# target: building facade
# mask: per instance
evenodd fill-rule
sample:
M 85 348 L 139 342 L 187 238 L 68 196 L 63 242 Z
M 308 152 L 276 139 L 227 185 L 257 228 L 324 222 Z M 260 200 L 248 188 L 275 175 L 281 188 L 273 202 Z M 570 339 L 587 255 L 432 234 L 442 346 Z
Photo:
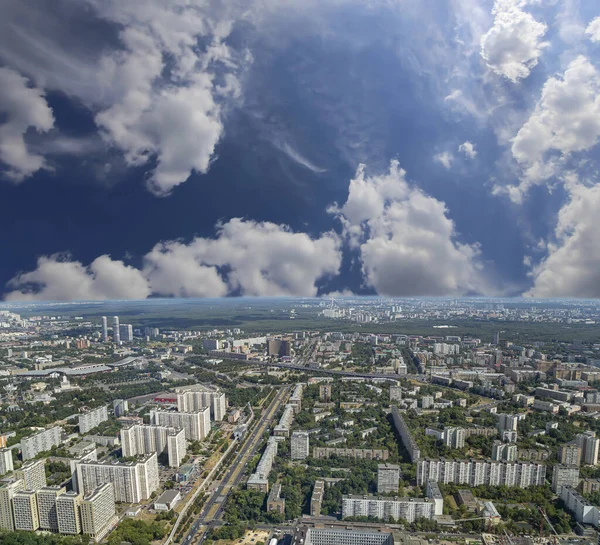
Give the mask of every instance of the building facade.
M 185 438 L 189 441 L 200 441 L 206 438 L 210 432 L 210 409 L 208 406 L 194 411 L 184 412 L 178 412 L 159 410 L 154 410 L 150 412 L 152 424 L 157 425 L 183 429 L 185 432 Z
M 567 486 L 568 487 L 576 488 L 579 483 L 579 466 L 573 465 L 564 465 L 558 464 L 553 467 L 552 484 L 551 489 L 560 496 L 563 487 Z
M 15 478 L 23 480 L 24 489 L 31 490 L 37 490 L 47 486 L 44 460 L 37 460 L 35 461 L 29 461 L 23 464 L 19 469 L 15 471 Z
M 434 519 L 435 510 L 434 503 L 430 498 L 384 498 L 369 496 L 343 496 L 342 501 L 342 518 L 353 517 L 370 517 L 386 521 L 403 519 L 411 523 L 420 518 Z
M 81 533 L 81 528 L 80 507 L 82 496 L 76 492 L 70 491 L 56 497 L 56 509 L 59 533 L 67 535 L 76 535 Z
M 400 475 L 400 467 L 397 465 L 387 464 L 379 464 L 377 472 L 377 492 L 380 494 L 387 493 L 398 492 Z
M 291 460 L 302 460 L 308 457 L 310 453 L 310 445 L 309 433 L 305 431 L 296 431 L 292 433 L 291 440 Z
M 79 433 L 82 434 L 86 433 L 93 429 L 99 425 L 103 422 L 108 420 L 108 413 L 106 405 L 79 415 Z
M 117 518 L 115 514 L 115 498 L 113 486 L 110 482 L 106 482 L 93 490 L 81 500 L 80 508 L 82 533 L 88 535 L 97 542 L 103 539 L 117 522 Z
M 185 431 L 182 429 L 156 425 L 136 425 L 121 429 L 121 435 L 122 453 L 124 457 L 129 457 L 146 454 L 150 454 L 154 452 L 159 455 L 165 453 L 168 455 L 168 463 L 170 467 L 178 467 L 185 456 L 187 445 L 185 437 Z
M 157 454 L 153 453 L 145 456 L 142 461 L 121 463 L 117 462 L 85 462 L 77 465 L 77 477 L 78 491 L 84 494 L 89 494 L 104 483 L 113 483 L 115 502 L 138 503 L 149 498 L 154 491 L 159 488 L 159 478 L 157 458 Z
M 452 483 L 473 486 L 483 485 L 498 486 L 517 486 L 523 488 L 531 486 L 542 486 L 545 480 L 546 470 L 546 464 L 526 462 L 507 462 L 487 460 L 469 460 L 423 459 L 417 463 L 417 484 L 423 487 L 428 480 L 444 484 Z
M 27 460 L 35 458 L 40 452 L 49 451 L 54 446 L 60 445 L 61 441 L 62 428 L 58 427 L 53 427 L 21 440 L 21 447 L 23 460 Z

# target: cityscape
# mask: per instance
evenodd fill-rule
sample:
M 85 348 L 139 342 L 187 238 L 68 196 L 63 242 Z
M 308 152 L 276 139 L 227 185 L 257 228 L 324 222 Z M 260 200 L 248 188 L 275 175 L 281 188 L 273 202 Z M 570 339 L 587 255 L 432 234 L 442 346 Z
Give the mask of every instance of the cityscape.
M 600 0 L 1 0 L 0 27 L 0 545 L 600 545 Z
M 205 542 L 352 545 L 427 543 L 597 543 L 600 527 L 600 343 L 587 329 L 597 329 L 598 305 L 593 301 L 450 299 L 335 298 L 244 299 L 222 302 L 193 300 L 184 304 L 189 319 L 220 310 L 236 315 L 241 327 L 154 327 L 150 322 L 170 323 L 164 309 L 180 303 L 10 303 L 0 311 L 0 474 L 0 537 L 32 532 L 61 544 L 108 543 L 201 545 Z M 100 313 L 121 307 L 122 315 Z M 314 328 L 296 328 L 313 319 Z M 262 310 L 271 327 L 264 330 Z M 422 332 L 401 333 L 415 326 Z M 527 339 L 519 327 L 530 327 Z

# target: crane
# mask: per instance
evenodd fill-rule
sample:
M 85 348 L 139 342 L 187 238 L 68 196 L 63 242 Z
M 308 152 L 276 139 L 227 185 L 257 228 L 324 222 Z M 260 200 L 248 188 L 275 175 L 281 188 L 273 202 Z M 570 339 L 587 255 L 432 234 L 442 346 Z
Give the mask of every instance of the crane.
M 539 506 L 537 506 L 538 510 L 542 516 L 543 518 L 549 526 L 554 534 L 553 539 L 554 537 L 554 545 L 558 544 L 557 543 L 557 538 L 559 538 L 559 535 L 555 529 L 545 511 Z M 541 528 L 543 523 L 542 522 L 540 529 L 540 534 L 541 532 Z
M 511 538 L 506 529 L 505 527 L 504 529 L 504 534 L 505 534 L 508 541 L 509 545 L 514 545 L 514 543 Z

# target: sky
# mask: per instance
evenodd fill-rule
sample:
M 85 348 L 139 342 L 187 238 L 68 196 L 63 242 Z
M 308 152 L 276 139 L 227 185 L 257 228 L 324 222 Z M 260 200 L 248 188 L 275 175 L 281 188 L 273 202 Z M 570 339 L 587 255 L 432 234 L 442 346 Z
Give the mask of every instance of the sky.
M 0 21 L 0 233 L 0 296 L 5 300 L 86 300 L 194 297 L 377 294 L 389 296 L 449 296 L 468 295 L 600 298 L 600 4 L 595 0 L 123 0 L 7 0 Z

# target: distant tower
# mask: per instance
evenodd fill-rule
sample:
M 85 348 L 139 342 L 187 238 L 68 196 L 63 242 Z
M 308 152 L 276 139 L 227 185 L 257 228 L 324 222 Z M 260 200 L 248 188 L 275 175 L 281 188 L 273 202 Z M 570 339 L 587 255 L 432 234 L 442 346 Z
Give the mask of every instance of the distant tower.
M 113 320 L 113 341 L 116 343 L 120 343 L 120 334 L 119 321 L 119 317 L 114 315 Z
M 500 332 L 498 331 L 494 333 L 493 344 L 495 345 L 499 345 L 500 343 Z
M 102 341 L 107 343 L 108 339 L 108 331 L 107 318 L 106 316 L 102 316 Z

